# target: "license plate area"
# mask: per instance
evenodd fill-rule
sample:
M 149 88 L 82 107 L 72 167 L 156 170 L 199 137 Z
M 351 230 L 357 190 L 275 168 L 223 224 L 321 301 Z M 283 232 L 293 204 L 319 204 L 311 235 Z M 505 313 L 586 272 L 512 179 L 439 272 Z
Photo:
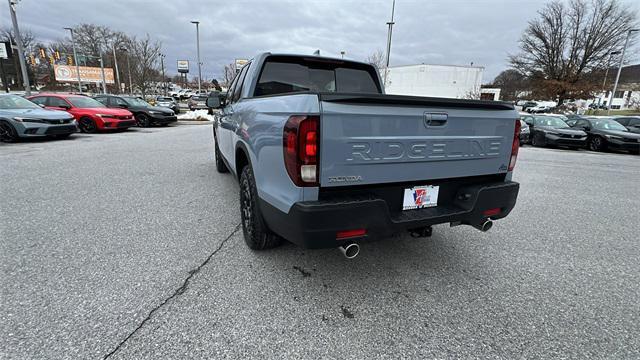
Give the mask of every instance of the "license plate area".
M 439 186 L 428 185 L 424 186 L 417 186 L 410 188 L 405 188 L 404 192 L 402 208 L 403 211 L 437 206 L 438 200 Z

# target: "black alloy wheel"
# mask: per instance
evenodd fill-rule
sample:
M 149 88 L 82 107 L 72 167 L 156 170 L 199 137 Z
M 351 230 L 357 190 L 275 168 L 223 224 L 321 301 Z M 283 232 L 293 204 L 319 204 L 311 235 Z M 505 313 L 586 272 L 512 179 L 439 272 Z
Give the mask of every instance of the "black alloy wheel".
M 18 140 L 18 136 L 16 131 L 13 127 L 12 125 L 7 122 L 1 121 L 0 124 L 0 141 L 7 142 L 15 142 Z
M 97 127 L 95 123 L 92 119 L 85 117 L 80 119 L 79 123 L 81 131 L 87 133 L 94 133 L 97 131 Z
M 250 166 L 245 166 L 240 177 L 240 199 L 241 215 L 244 240 L 248 247 L 254 250 L 262 250 L 272 248 L 279 245 L 283 239 L 269 230 L 262 216 L 258 199 L 257 190 L 252 170 Z
M 592 151 L 603 151 L 605 147 L 605 146 L 604 142 L 602 138 L 598 136 L 593 136 L 589 141 L 589 149 Z
M 148 127 L 150 124 L 149 118 L 146 114 L 142 113 L 140 114 L 139 114 L 134 118 L 136 118 L 137 126 L 140 127 Z

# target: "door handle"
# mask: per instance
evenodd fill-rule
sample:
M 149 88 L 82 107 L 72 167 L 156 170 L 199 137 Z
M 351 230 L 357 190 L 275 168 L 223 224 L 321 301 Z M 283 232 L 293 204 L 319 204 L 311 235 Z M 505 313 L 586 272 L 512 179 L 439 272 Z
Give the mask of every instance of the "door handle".
M 424 116 L 425 125 L 428 127 L 440 127 L 446 125 L 446 123 L 448 119 L 448 114 L 446 113 L 425 113 Z

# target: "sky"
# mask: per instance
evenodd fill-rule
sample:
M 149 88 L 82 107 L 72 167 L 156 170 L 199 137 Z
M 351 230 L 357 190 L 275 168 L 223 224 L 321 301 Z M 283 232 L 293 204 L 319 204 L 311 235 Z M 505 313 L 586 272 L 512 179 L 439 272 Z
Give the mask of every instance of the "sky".
M 344 50 L 348 59 L 363 60 L 377 50 L 386 50 L 387 24 L 391 15 L 392 0 L 187 0 L 20 0 L 16 11 L 21 30 L 31 30 L 41 42 L 60 39 L 68 35 L 62 28 L 83 23 L 105 25 L 128 34 L 142 37 L 148 34 L 162 43 L 168 74 L 176 74 L 176 62 L 180 59 L 190 60 L 190 75 L 197 75 L 196 54 L 196 30 L 192 20 L 200 20 L 200 47 L 203 79 L 222 78 L 223 66 L 237 59 L 250 58 L 264 51 L 311 54 L 318 48 L 322 55 L 338 56 Z M 488 84 L 501 71 L 508 67 L 507 56 L 518 52 L 518 40 L 528 23 L 545 4 L 546 0 L 396 0 L 396 5 L 390 61 L 391 66 L 415 64 L 430 64 L 475 65 L 485 67 L 483 82 Z M 10 27 L 11 22 L 6 1 L 0 1 L 0 28 Z M 638 10 L 640 4 L 633 0 L 621 0 Z

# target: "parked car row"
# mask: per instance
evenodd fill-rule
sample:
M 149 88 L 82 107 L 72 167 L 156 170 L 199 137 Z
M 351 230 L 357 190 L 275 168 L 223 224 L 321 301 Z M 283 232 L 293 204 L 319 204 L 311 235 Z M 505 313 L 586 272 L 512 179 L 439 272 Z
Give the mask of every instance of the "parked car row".
M 78 131 L 91 133 L 108 130 L 124 130 L 134 126 L 145 127 L 153 125 L 165 126 L 177 121 L 176 115 L 170 108 L 152 106 L 137 97 L 109 95 L 99 95 L 92 98 L 84 95 L 62 94 L 39 94 L 25 98 L 11 94 L 1 94 L 0 99 L 0 140 L 9 142 L 28 137 L 66 137 Z
M 551 114 L 539 115 L 521 114 L 521 120 L 528 125 L 528 130 L 525 134 L 521 129 L 520 143 L 529 143 L 537 147 L 562 147 L 575 149 L 580 148 L 587 148 L 592 151 L 602 151 L 609 150 L 624 151 L 634 154 L 640 154 L 640 117 L 602 117 L 573 115 L 569 116 Z

